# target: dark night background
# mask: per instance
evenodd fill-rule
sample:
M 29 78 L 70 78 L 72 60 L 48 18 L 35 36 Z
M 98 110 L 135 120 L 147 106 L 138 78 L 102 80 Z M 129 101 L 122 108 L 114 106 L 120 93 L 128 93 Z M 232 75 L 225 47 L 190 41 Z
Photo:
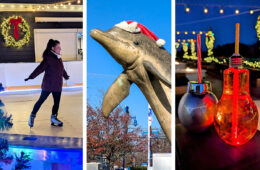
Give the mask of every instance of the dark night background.
M 183 33 L 179 35 L 176 34 L 176 39 L 189 39 L 191 38 L 196 39 L 196 35 L 191 34 L 191 31 L 200 31 L 207 32 L 211 26 L 211 28 L 215 35 L 214 52 L 216 56 L 231 56 L 234 51 L 235 31 L 235 24 L 240 22 L 240 52 L 242 56 L 249 58 L 255 58 L 260 57 L 259 46 L 255 28 L 257 18 L 260 13 L 259 11 L 251 15 L 245 11 L 256 10 L 260 8 L 260 0 L 227 0 L 223 1 L 217 0 L 176 0 L 176 31 L 180 31 Z M 205 33 L 202 36 L 202 51 L 206 51 L 205 38 Z M 185 13 L 185 7 L 187 6 L 191 9 L 189 13 Z M 208 9 L 208 13 L 206 15 L 203 11 L 204 7 Z M 221 8 L 224 10 L 224 14 L 220 14 L 219 11 Z M 189 35 L 184 35 L 183 31 L 189 31 Z M 234 13 L 237 8 L 240 12 L 238 15 Z M 178 50 L 179 52 L 181 49 L 181 45 Z

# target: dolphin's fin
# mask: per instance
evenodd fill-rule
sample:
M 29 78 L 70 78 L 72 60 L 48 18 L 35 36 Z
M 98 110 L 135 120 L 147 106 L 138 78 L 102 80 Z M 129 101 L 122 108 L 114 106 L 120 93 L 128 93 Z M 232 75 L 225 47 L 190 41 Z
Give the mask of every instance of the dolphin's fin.
M 170 87 L 171 87 L 171 77 L 170 73 L 169 75 L 163 75 L 166 73 L 160 73 L 153 65 L 153 64 L 148 61 L 144 61 L 143 63 L 145 68 L 146 69 L 159 79 L 165 84 Z
M 129 95 L 129 91 L 131 84 L 131 83 L 128 79 L 128 78 L 127 74 L 123 72 L 118 77 L 113 83 L 108 90 L 105 95 L 103 100 L 102 107 L 103 113 L 105 117 L 108 117 L 109 115 L 113 110 L 113 109 L 121 103 L 121 101 Z

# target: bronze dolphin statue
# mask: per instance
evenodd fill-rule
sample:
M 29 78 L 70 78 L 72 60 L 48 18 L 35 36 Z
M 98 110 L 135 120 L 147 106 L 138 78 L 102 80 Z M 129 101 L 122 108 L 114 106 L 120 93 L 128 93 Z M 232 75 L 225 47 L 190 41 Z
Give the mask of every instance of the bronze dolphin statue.
M 158 46 L 154 40 L 141 33 L 131 33 L 116 26 L 104 32 L 98 29 L 93 29 L 90 33 L 91 37 L 101 44 L 116 61 L 122 66 L 124 70 L 113 83 L 106 93 L 103 100 L 102 108 L 104 116 L 108 117 L 115 107 L 119 105 L 123 99 L 128 96 L 130 87 L 132 83 L 135 83 L 143 93 L 149 103 L 159 122 L 165 134 L 171 143 L 171 56 L 169 52 L 163 48 Z

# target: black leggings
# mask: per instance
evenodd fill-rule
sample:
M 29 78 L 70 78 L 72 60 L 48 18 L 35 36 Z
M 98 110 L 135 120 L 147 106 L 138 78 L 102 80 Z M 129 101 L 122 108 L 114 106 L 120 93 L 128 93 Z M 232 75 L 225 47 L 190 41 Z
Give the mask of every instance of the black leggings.
M 45 100 L 46 100 L 50 93 L 52 93 L 53 98 L 54 100 L 54 104 L 52 110 L 52 115 L 58 115 L 58 112 L 61 95 L 61 92 L 54 92 L 44 91 L 42 90 L 41 94 L 39 99 L 34 106 L 34 107 L 31 114 L 34 116 L 36 116 L 36 114 Z

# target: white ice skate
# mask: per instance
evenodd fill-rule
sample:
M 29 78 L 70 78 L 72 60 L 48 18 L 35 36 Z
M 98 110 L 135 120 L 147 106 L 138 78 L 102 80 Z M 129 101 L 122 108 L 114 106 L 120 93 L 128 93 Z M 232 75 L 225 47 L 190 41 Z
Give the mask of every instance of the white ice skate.
M 35 116 L 32 115 L 32 113 L 29 117 L 28 125 L 29 125 L 31 129 L 34 125 L 34 122 Z
M 51 125 L 56 126 L 63 126 L 63 122 L 58 119 L 57 120 L 57 115 L 51 115 Z

